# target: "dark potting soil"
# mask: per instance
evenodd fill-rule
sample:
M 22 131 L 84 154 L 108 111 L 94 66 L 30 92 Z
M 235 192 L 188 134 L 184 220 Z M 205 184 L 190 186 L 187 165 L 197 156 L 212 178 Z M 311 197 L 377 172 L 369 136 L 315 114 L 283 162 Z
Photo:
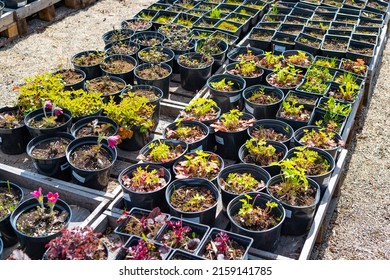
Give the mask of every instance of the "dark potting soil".
M 85 136 L 99 136 L 99 134 L 105 136 L 110 136 L 114 135 L 115 131 L 114 127 L 110 124 L 105 124 L 105 123 L 94 125 L 91 123 L 77 130 L 76 135 L 77 138 Z
M 313 204 L 315 200 L 316 194 L 316 190 L 311 187 L 309 187 L 306 191 L 295 189 L 294 194 L 296 195 L 292 195 L 289 193 L 282 195 L 279 194 L 283 193 L 285 193 L 281 190 L 286 189 L 285 183 L 283 182 L 269 187 L 269 190 L 272 196 L 273 196 L 290 205 L 295 206 L 308 206 Z M 286 187 L 289 189 L 291 189 L 291 187 Z
M 158 65 L 152 65 L 151 67 L 137 71 L 137 75 L 143 78 L 144 79 L 150 80 L 159 79 L 163 78 L 169 75 L 169 71 L 163 67 Z
M 112 80 L 107 77 L 108 78 L 105 77 L 96 79 L 90 81 L 88 85 L 88 91 L 93 92 L 101 92 L 103 95 L 107 95 L 115 93 L 121 91 L 124 87 L 125 85 L 121 82 Z
M 0 113 L 0 128 L 6 128 L 10 129 L 12 128 L 16 128 L 23 125 L 24 123 L 24 119 L 23 114 L 20 113 L 19 110 L 11 110 L 13 111 L 9 111 Z
M 68 145 L 70 142 L 70 140 L 65 138 L 55 138 L 57 139 L 53 139 L 50 141 L 46 141 L 39 144 L 31 151 L 32 156 L 36 159 L 52 159 L 61 157 L 65 156 L 66 149 Z
M 32 236 L 45 236 L 53 234 L 59 231 L 65 227 L 67 218 L 69 213 L 66 211 L 59 212 L 58 210 L 54 210 L 52 215 L 47 207 L 43 210 L 39 207 L 36 208 L 34 208 L 30 211 L 25 212 L 21 214 L 16 222 L 16 226 L 19 231 L 27 235 Z
M 70 158 L 71 163 L 78 168 L 84 170 L 98 170 L 106 168 L 112 164 L 112 158 L 108 151 L 102 148 L 99 148 L 98 145 L 84 145 L 77 148 L 71 153 Z
M 233 215 L 233 220 L 242 227 L 250 230 L 257 231 L 261 231 L 269 229 L 277 225 L 279 217 L 272 213 L 270 207 L 266 206 L 264 209 L 258 206 L 254 206 L 252 211 L 246 212 L 241 217 L 238 213 Z
M 177 189 L 172 193 L 170 202 L 173 207 L 183 212 L 196 212 L 203 211 L 212 207 L 216 202 L 211 190 L 205 187 L 196 187 L 196 188 L 189 186 L 184 186 Z
M 347 51 L 348 46 L 348 42 L 336 39 L 331 39 L 327 38 L 329 39 L 324 40 L 323 44 L 323 48 L 329 50 L 339 51 L 343 52 Z
M 84 66 L 88 66 L 97 65 L 103 62 L 104 57 L 104 53 L 102 52 L 97 54 L 95 53 L 91 53 L 87 55 L 82 55 L 74 59 L 74 63 L 77 65 Z
M 15 209 L 19 202 L 21 198 L 19 193 L 17 192 L 12 188 L 11 187 L 9 191 L 7 187 L 0 187 L 0 221 L 2 220 L 10 214 Z
M 72 69 L 66 69 L 62 70 L 59 70 L 61 71 L 57 72 L 61 77 L 61 78 L 65 83 L 67 85 L 71 85 L 79 82 L 83 79 L 83 75 L 76 71 Z

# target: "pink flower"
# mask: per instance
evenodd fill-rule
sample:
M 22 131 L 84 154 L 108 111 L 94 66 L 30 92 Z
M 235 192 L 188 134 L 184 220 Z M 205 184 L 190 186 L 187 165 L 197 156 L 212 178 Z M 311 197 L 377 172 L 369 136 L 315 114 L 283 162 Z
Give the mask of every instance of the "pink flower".
M 114 135 L 116 136 L 111 136 L 107 138 L 108 144 L 109 147 L 112 148 L 113 148 L 117 145 L 120 138 L 120 135 Z
M 62 108 L 58 107 L 55 107 L 54 112 L 54 114 L 56 117 L 63 114 L 63 112 Z
M 31 195 L 38 199 L 42 196 L 42 189 L 40 186 L 39 189 L 29 193 L 31 194 Z
M 56 203 L 59 197 L 59 194 L 58 193 L 54 193 L 54 194 L 51 192 L 50 191 L 47 195 L 48 201 L 50 203 Z
M 53 105 L 52 104 L 50 100 L 46 101 L 45 100 L 44 108 L 51 110 Z

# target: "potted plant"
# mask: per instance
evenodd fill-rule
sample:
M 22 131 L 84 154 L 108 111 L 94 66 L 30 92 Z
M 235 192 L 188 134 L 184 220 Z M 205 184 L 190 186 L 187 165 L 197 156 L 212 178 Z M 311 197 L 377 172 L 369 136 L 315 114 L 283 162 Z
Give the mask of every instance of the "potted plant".
M 204 241 L 196 254 L 210 260 L 244 260 L 248 259 L 248 252 L 253 242 L 252 238 L 216 228 L 212 228 L 208 233 Z
M 107 137 L 99 136 L 88 136 L 75 139 L 67 146 L 66 155 L 67 160 L 71 166 L 72 172 L 72 177 L 77 183 L 90 188 L 100 190 L 104 189 L 107 187 L 112 167 L 117 157 L 117 151 L 115 147 L 120 138 L 119 134 L 114 136 Z
M 168 98 L 169 92 L 170 77 L 172 73 L 172 68 L 168 64 L 164 63 L 159 64 L 146 63 L 139 65 L 135 68 L 134 72 L 138 86 L 139 84 L 146 85 L 150 85 L 155 86 L 159 88 L 163 91 L 163 98 Z
M 162 34 L 168 38 L 179 38 L 186 37 L 190 34 L 191 30 L 191 29 L 185 26 L 178 24 L 169 24 L 167 25 L 162 25 L 158 30 L 158 32 Z
M 129 39 L 130 39 L 131 36 L 134 35 L 135 31 L 131 29 L 124 28 L 118 29 L 113 28 L 112 30 L 105 32 L 102 36 L 102 38 L 105 44 L 108 44 L 117 41 L 123 41 Z
M 298 50 L 290 50 L 288 51 L 283 52 L 283 56 L 285 61 L 292 64 L 296 67 L 303 70 L 304 71 L 309 67 L 311 66 L 314 60 L 314 56 L 304 51 Z
M 121 250 L 117 255 L 116 260 L 165 260 L 168 256 L 171 250 L 171 249 L 166 246 L 156 242 L 139 237 L 134 236 L 129 239 Z
M 341 58 L 345 57 L 348 48 L 349 38 L 350 37 L 344 36 L 340 36 L 328 34 L 324 36 L 323 42 L 321 46 L 321 49 L 324 56 L 334 57 Z
M 355 60 L 348 59 L 342 58 L 344 59 L 341 59 L 340 69 L 347 71 L 359 76 L 366 77 L 367 75 L 368 67 L 363 59 L 358 58 Z
M 149 100 L 143 96 L 137 96 L 133 94 L 129 94 L 126 96 L 122 96 L 119 104 L 111 100 L 106 104 L 104 105 L 103 110 L 108 117 L 117 123 L 119 127 L 118 132 L 121 138 L 118 148 L 132 151 L 141 149 L 144 145 L 150 141 L 150 134 L 155 124 L 153 118 L 154 110 L 155 106 L 150 104 Z
M 300 147 L 295 147 L 289 150 L 287 154 L 285 159 L 289 161 L 294 169 L 303 170 L 304 174 L 309 178 L 314 180 L 320 186 L 321 192 L 321 196 L 323 195 L 329 183 L 333 171 L 335 167 L 335 162 L 333 157 L 327 152 L 323 150 L 312 147 L 302 146 Z
M 115 54 L 105 57 L 103 62 L 100 66 L 104 75 L 110 76 L 114 76 L 120 78 L 124 80 L 126 84 L 134 84 L 134 75 L 133 70 L 137 65 L 137 61 L 132 57 L 128 55 L 120 54 Z
M 223 113 L 217 121 L 210 125 L 215 131 L 215 137 L 217 144 L 217 153 L 223 158 L 238 160 L 238 150 L 245 142 L 249 138 L 246 131 L 247 128 L 253 125 L 255 118 L 251 115 L 247 113 L 242 113 L 237 109 L 233 109 L 227 113 Z M 228 149 L 225 147 L 229 147 Z
M 13 212 L 16 208 L 23 200 L 24 192 L 22 188 L 15 184 L 11 182 L 7 181 L 0 181 L 0 232 L 4 247 L 9 247 L 17 243 L 18 239 L 11 225 L 10 221 L 10 217 Z
M 246 82 L 246 86 L 248 87 L 257 84 L 261 83 L 263 72 L 264 74 L 264 70 L 258 67 L 255 60 L 243 60 L 239 62 L 234 62 L 230 64 L 227 65 L 225 69 L 226 73 L 236 76 L 239 76 L 243 78 Z
M 177 73 L 176 74 L 180 73 L 179 66 L 177 59 L 180 55 L 187 53 L 194 52 L 196 42 L 193 38 L 189 37 L 178 38 L 176 37 L 174 38 L 170 38 L 166 40 L 163 42 L 163 46 L 168 48 L 174 52 L 175 58 L 173 61 L 173 73 Z
M 246 112 L 250 113 L 257 119 L 274 119 L 282 101 L 284 97 L 284 93 L 279 89 L 272 87 L 265 86 L 259 85 L 254 85 L 246 88 L 243 92 L 244 107 Z
M 121 26 L 121 28 L 129 29 L 134 31 L 135 32 L 149 31 L 152 27 L 152 22 L 149 20 L 142 18 L 133 18 L 128 20 L 122 21 Z
M 332 97 L 324 97 L 320 99 L 318 106 L 314 111 L 313 117 L 310 123 L 315 123 L 323 127 L 325 127 L 329 130 L 333 130 L 336 132 L 341 133 L 343 129 L 344 124 L 352 109 L 351 103 L 342 102 L 337 100 Z
M 242 77 L 225 74 L 216 74 L 209 78 L 206 85 L 210 91 L 211 97 L 217 104 L 223 114 L 232 109 L 242 109 L 242 93 L 246 86 L 246 81 Z
M 235 62 L 239 62 L 243 60 L 248 61 L 253 60 L 257 60 L 257 56 L 264 54 L 264 51 L 260 49 L 252 47 L 246 46 L 241 46 L 243 47 L 238 47 L 231 50 L 227 55 L 228 58 L 231 63 Z
M 210 39 L 217 39 L 225 41 L 228 45 L 228 49 L 226 53 L 230 51 L 237 42 L 238 44 L 239 37 L 227 32 L 220 30 L 216 29 L 210 36 Z
M 218 175 L 217 180 L 217 184 L 220 189 L 222 198 L 222 202 L 223 210 L 226 211 L 227 206 L 232 199 L 244 193 L 253 192 L 259 192 L 265 189 L 267 183 L 271 177 L 269 173 L 263 168 L 259 166 L 251 164 L 242 163 L 238 163 L 230 166 L 225 167 Z
M 91 117 L 86 117 L 74 123 L 71 128 L 70 133 L 76 138 L 87 136 L 97 136 L 102 135 L 106 137 L 112 136 L 117 134 L 118 130 L 118 125 L 111 119 L 105 116 L 89 116 Z
M 295 146 L 301 146 L 299 145 L 310 147 L 315 147 L 326 151 L 330 154 L 335 158 L 336 158 L 338 150 L 342 147 L 344 147 L 344 143 L 341 137 L 338 133 L 328 130 L 324 127 L 312 126 L 307 126 L 299 129 L 295 131 L 294 136 Z
M 157 32 L 153 31 L 144 31 L 136 33 L 134 35 L 130 37 L 130 40 L 138 44 L 139 44 L 141 50 L 147 47 L 158 46 L 160 46 L 162 43 L 166 38 L 165 36 Z
M 123 170 L 118 177 L 118 181 L 122 189 L 126 209 L 130 209 L 134 207 L 150 210 L 156 207 L 158 207 L 164 211 L 168 209 L 164 198 L 166 186 L 171 182 L 171 173 L 165 168 L 157 165 L 146 163 L 139 163 L 131 165 Z
M 29 156 L 32 161 L 35 168 L 37 169 L 38 173 L 50 177 L 61 179 L 66 181 L 70 181 L 70 170 L 69 165 L 66 158 L 66 149 L 70 142 L 76 138 L 69 133 L 61 132 L 57 132 L 59 133 L 41 135 L 34 138 L 28 143 L 26 150 L 27 155 Z
M 171 219 L 166 222 L 164 226 L 156 238 L 159 242 L 172 249 L 176 249 L 195 254 L 196 251 L 198 250 L 201 243 L 204 239 L 209 229 L 209 226 L 188 221 L 184 219 L 180 219 L 175 217 L 171 217 Z
M 279 163 L 283 174 L 273 177 L 267 184 L 267 191 L 269 194 L 280 202 L 289 214 L 286 218 L 282 226 L 282 233 L 289 235 L 300 235 L 306 233 L 309 229 L 312 223 L 317 206 L 320 200 L 320 189 L 317 183 L 311 179 L 306 178 L 304 170 L 294 167 L 294 165 L 289 159 Z
M 271 40 L 274 34 L 275 34 L 275 30 L 264 27 L 254 27 L 249 34 L 249 36 L 248 40 L 251 46 L 256 48 L 261 49 L 267 52 L 271 50 Z
M 316 56 L 313 65 L 315 66 L 322 67 L 316 69 L 321 69 L 324 67 L 334 69 L 338 69 L 340 64 L 341 60 L 336 57 L 328 57 Z
M 215 223 L 217 205 L 220 200 L 220 193 L 214 184 L 209 180 L 202 178 L 187 178 L 183 179 L 177 179 L 170 183 L 166 189 L 165 197 L 169 207 L 170 214 L 173 216 L 180 217 L 185 220 L 187 219 L 192 221 L 211 226 Z
M 11 224 L 16 234 L 21 247 L 25 249 L 25 253 L 32 259 L 41 259 L 45 251 L 45 245 L 52 239 L 61 235 L 61 230 L 68 227 L 72 216 L 72 211 L 69 205 L 59 197 L 58 193 L 49 192 L 45 197 L 42 193 L 42 188 L 40 188 L 30 193 L 33 197 L 22 202 L 12 213 L 10 219 Z
M 265 77 L 266 76 L 271 73 L 276 69 L 280 69 L 282 67 L 283 63 L 283 56 L 281 55 L 277 55 L 271 52 L 265 52 L 264 55 L 261 55 L 260 54 L 258 63 L 259 67 L 263 68 L 265 72 L 264 73 Z
M 313 55 L 314 56 L 318 53 L 322 42 L 322 40 L 313 36 L 309 35 L 305 33 L 300 33 L 297 37 L 295 41 L 296 49 L 301 49 L 299 50 L 305 51 Z
M 5 154 L 9 154 L 11 155 L 24 153 L 27 145 L 30 139 L 30 135 L 28 131 L 24 122 L 24 116 L 22 110 L 18 107 L 2 107 L 0 110 L 0 123 L 1 151 Z
M 238 196 L 229 203 L 227 207 L 227 212 L 228 218 L 231 223 L 231 231 L 243 235 L 253 238 L 254 241 L 252 247 L 262 250 L 273 252 L 278 246 L 280 239 L 282 225 L 285 219 L 286 214 L 284 208 L 278 201 L 267 194 L 255 192 L 250 192 Z
M 113 231 L 120 236 L 121 240 L 125 243 L 130 237 L 135 235 L 140 237 L 144 236 L 148 239 L 155 239 L 163 227 L 165 225 L 166 221 L 170 219 L 170 215 L 161 212 L 160 208 L 156 207 L 151 210 L 141 209 L 142 208 L 133 207 L 130 212 L 124 211 L 122 215 L 117 219 L 118 226 Z
M 73 56 L 71 60 L 73 65 L 75 69 L 79 69 L 85 72 L 86 76 L 86 80 L 90 80 L 97 77 L 101 76 L 101 70 L 99 66 L 103 61 L 104 59 L 104 52 L 95 50 L 92 50 L 88 51 L 83 51 L 78 53 Z
M 86 78 L 86 73 L 83 71 L 79 69 L 74 69 L 68 68 L 70 69 L 61 69 L 55 72 L 54 75 L 58 75 L 63 82 L 64 84 L 64 89 L 67 90 L 74 90 L 83 89 Z
M 226 58 L 226 54 L 228 49 L 228 44 L 224 40 L 216 38 L 207 38 L 205 39 L 201 39 L 196 42 L 195 48 L 195 52 L 211 56 L 213 57 L 214 61 L 212 68 L 212 73 L 219 69 L 221 65 L 222 65 Z
M 354 103 L 360 91 L 360 87 L 359 85 L 355 83 L 355 81 L 351 79 L 351 80 L 346 81 L 342 84 L 336 84 L 338 83 L 331 84 L 326 95 L 328 97 L 332 97 L 336 99 L 337 100 L 344 101 L 352 103 Z
M 299 86 L 302 83 L 303 79 L 302 70 L 301 70 L 290 64 L 285 67 L 275 69 L 275 72 L 267 75 L 266 80 L 269 85 L 280 89 L 285 93 L 286 93 L 290 90 L 292 90 Z
M 57 106 L 57 105 L 49 100 L 47 100 L 42 108 L 33 111 L 27 114 L 24 118 L 24 122 L 28 130 L 33 137 L 38 136 L 44 134 L 51 134 L 57 132 L 67 132 L 70 128 L 72 119 L 72 115 L 70 111 Z
M 188 145 L 188 151 L 191 152 L 201 149 L 199 150 L 207 149 L 207 146 L 209 134 L 209 128 L 204 124 L 200 122 L 192 120 L 187 120 L 179 119 L 164 128 L 163 134 L 163 138 L 174 140 L 180 140 L 186 142 Z
M 198 177 L 207 179 L 215 183 L 218 173 L 223 169 L 224 165 L 223 159 L 216 154 L 211 152 L 201 150 L 197 150 L 197 151 L 184 155 L 184 157 L 175 162 L 173 166 L 173 170 L 175 174 L 175 179 L 180 179 Z
M 285 144 L 287 148 L 290 148 L 290 143 L 293 137 L 294 131 L 292 127 L 286 123 L 282 121 L 274 119 L 262 119 L 256 121 L 252 126 L 248 128 L 248 134 L 250 138 L 254 138 L 259 139 L 275 141 Z
M 86 81 L 85 86 L 85 90 L 91 92 L 98 92 L 102 93 L 103 98 L 103 102 L 106 103 L 113 97 L 116 102 L 119 102 L 120 100 L 119 96 L 126 86 L 126 82 L 121 78 L 114 76 L 104 75 L 106 76 L 97 77 L 91 80 Z
M 349 59 L 355 60 L 359 58 L 360 59 L 364 60 L 364 61 L 367 65 L 371 65 L 370 64 L 373 59 L 375 52 L 376 45 L 368 43 L 355 41 L 356 40 L 350 40 L 347 51 L 346 58 Z
M 174 58 L 175 56 L 174 52 L 170 49 L 165 47 L 159 46 L 151 46 L 153 47 L 148 47 L 143 49 L 139 51 L 137 55 L 138 59 L 140 62 L 140 64 L 145 63 L 155 63 L 153 64 L 165 63 L 172 67 Z
M 214 62 L 214 58 L 212 56 L 203 54 L 195 53 L 187 53 L 178 56 L 177 62 L 179 66 L 180 78 L 182 88 L 186 90 L 192 91 L 196 91 L 200 89 L 204 86 L 211 75 L 212 70 L 212 66 Z
M 252 138 L 246 141 L 240 148 L 238 153 L 240 158 L 241 162 L 250 164 L 254 164 L 259 166 L 263 168 L 272 176 L 277 175 L 281 170 L 276 166 L 274 164 L 284 159 L 287 153 L 288 149 L 283 143 L 267 140 Z
M 136 56 L 139 50 L 140 50 L 140 46 L 136 43 L 129 40 L 126 40 L 122 41 L 117 41 L 106 45 L 104 49 L 105 51 L 105 56 L 109 56 L 117 54 L 127 55 L 136 58 Z
M 313 109 L 307 107 L 307 106 L 300 104 L 295 100 L 294 99 L 291 103 L 290 101 L 283 100 L 282 105 L 277 113 L 276 118 L 277 119 L 284 121 L 287 123 L 295 130 L 303 126 L 307 125 L 311 118 L 313 111 Z
M 53 239 L 45 246 L 47 250 L 43 256 L 43 260 L 108 260 L 108 249 L 104 242 L 100 240 L 101 233 L 95 233 L 91 227 L 86 226 L 84 227 L 77 227 L 70 229 L 61 229 L 61 235 Z
M 146 145 L 141 149 L 137 159 L 141 160 L 146 163 L 155 164 L 160 165 L 168 169 L 172 167 L 175 161 L 181 157 L 187 152 L 188 146 L 187 142 L 177 140 L 161 139 L 157 139 L 152 141 Z

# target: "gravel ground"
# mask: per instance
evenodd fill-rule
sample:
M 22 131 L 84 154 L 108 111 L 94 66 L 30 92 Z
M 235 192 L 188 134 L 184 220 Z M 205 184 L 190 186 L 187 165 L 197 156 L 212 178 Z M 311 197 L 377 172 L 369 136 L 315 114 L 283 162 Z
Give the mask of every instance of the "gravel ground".
M 390 136 L 390 119 L 388 106 L 389 98 L 389 79 L 387 75 L 390 71 L 390 50 L 388 45 L 385 50 L 379 76 L 376 87 L 368 108 L 364 109 L 358 117 L 358 126 L 357 133 L 351 145 L 345 179 L 341 188 L 341 197 L 328 229 L 325 242 L 320 246 L 316 246 L 313 251 L 312 258 L 317 259 L 390 259 L 390 189 L 387 185 L 390 175 L 390 154 L 388 143 Z M 122 20 L 130 18 L 143 8 L 151 4 L 154 0 L 102 0 L 87 9 L 76 11 L 61 7 L 56 10 L 59 17 L 63 19 L 52 24 L 46 28 L 42 28 L 42 22 L 38 20 L 29 23 L 29 29 L 37 31 L 15 41 L 6 47 L 0 49 L 0 106 L 13 104 L 17 95 L 12 89 L 23 82 L 23 78 L 47 71 L 54 71 L 60 64 L 69 63 L 72 55 L 84 50 L 103 49 L 104 45 L 101 35 L 114 27 L 118 27 Z

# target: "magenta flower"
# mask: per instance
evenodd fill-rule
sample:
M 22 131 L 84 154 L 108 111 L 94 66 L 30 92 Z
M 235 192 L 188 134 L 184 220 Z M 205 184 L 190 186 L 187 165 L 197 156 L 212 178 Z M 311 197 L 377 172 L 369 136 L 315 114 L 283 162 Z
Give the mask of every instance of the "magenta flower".
M 40 186 L 39 189 L 35 191 L 29 193 L 31 194 L 31 195 L 37 199 L 39 203 L 42 210 L 44 209 L 43 198 L 44 198 L 42 194 L 42 189 Z
M 54 111 L 54 115 L 57 117 L 63 114 L 63 112 L 62 108 L 58 107 L 55 107 Z
M 57 201 L 59 197 L 59 195 L 60 194 L 56 193 L 49 192 L 47 195 L 48 203 L 47 203 L 50 209 L 50 212 L 52 215 L 53 211 L 55 204 Z
M 46 101 L 45 100 L 44 107 L 46 109 L 47 109 L 51 110 L 53 106 L 50 100 Z
M 120 138 L 120 135 L 114 135 L 116 136 L 111 136 L 107 138 L 108 144 L 109 147 L 112 148 L 113 148 L 117 145 Z

